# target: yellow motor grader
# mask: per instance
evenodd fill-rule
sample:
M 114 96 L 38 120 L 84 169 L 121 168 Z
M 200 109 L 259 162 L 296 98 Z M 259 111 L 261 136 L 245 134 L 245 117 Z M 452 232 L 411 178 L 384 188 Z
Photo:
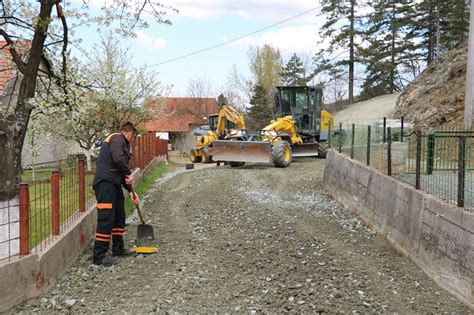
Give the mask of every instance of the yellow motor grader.
M 272 163 L 277 167 L 286 167 L 290 165 L 293 157 L 314 156 L 325 158 L 328 147 L 327 141 L 330 125 L 334 125 L 334 116 L 322 108 L 322 87 L 296 86 L 281 86 L 277 88 L 274 114 L 277 118 L 271 121 L 269 125 L 262 129 L 257 137 L 246 136 L 234 137 L 228 140 L 217 140 L 213 142 L 212 152 L 215 161 L 226 161 L 232 166 L 242 166 L 245 162 L 262 163 Z
M 218 114 L 211 115 L 208 117 L 209 125 L 205 127 L 200 128 L 194 132 L 194 145 L 190 153 L 190 158 L 193 163 L 203 162 L 204 163 L 208 163 L 212 162 L 213 158 L 209 148 L 212 147 L 214 141 L 220 139 L 225 139 L 235 135 L 236 136 L 243 134 L 245 134 L 245 123 L 243 115 L 234 109 L 232 106 L 224 104 L 220 108 Z

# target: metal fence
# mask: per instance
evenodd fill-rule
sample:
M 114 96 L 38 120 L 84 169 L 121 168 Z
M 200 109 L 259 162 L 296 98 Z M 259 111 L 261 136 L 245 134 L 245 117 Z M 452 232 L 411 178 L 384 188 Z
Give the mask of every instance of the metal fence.
M 29 170 L 22 176 L 24 180 L 19 187 L 8 191 L 0 191 L 0 262 L 9 261 L 33 253 L 41 252 L 59 236 L 81 218 L 87 209 L 91 207 L 95 202 L 92 186 L 95 169 L 94 163 L 91 171 L 86 170 L 85 161 L 80 158 L 47 165 L 35 171 L 37 180 L 33 180 Z M 132 169 L 138 168 L 146 169 L 156 156 L 168 157 L 167 142 L 156 138 L 152 132 L 131 142 L 132 154 L 130 165 Z
M 353 159 L 375 168 L 385 174 L 395 177 L 424 191 L 456 205 L 470 211 L 474 209 L 473 183 L 474 179 L 474 157 L 472 150 L 474 132 L 451 129 L 445 129 L 433 131 L 411 130 L 406 128 L 402 120 L 398 126 L 392 126 L 388 127 L 386 123 L 362 125 L 354 124 L 339 124 L 331 132 L 329 146 Z

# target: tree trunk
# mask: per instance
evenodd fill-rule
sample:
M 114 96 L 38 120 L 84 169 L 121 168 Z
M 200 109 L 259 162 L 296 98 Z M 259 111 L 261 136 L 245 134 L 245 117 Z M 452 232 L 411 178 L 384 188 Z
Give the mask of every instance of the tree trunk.
M 26 64 L 17 64 L 18 68 L 22 70 L 22 78 L 18 92 L 17 101 L 14 111 L 7 117 L 0 114 L 0 179 L 0 200 L 6 200 L 12 198 L 10 193 L 4 191 L 18 188 L 20 180 L 21 170 L 21 154 L 32 107 L 27 100 L 35 96 L 36 81 L 40 63 L 43 57 L 43 51 L 47 33 L 48 25 L 45 21 L 50 21 L 51 12 L 53 7 L 57 2 L 52 0 L 42 0 L 40 4 L 40 11 L 29 53 L 29 58 Z
M 354 40 L 355 32 L 354 28 L 355 20 L 355 16 L 354 12 L 355 6 L 355 0 L 351 0 L 351 5 L 350 26 L 350 33 L 351 31 L 350 37 L 349 50 L 350 48 L 349 65 L 349 94 L 348 98 L 349 104 L 353 104 L 354 82 L 354 62 L 355 58 L 354 53 Z
M 90 150 L 85 150 L 86 160 L 87 172 L 91 172 L 92 171 L 92 167 L 91 162 L 92 164 L 91 157 L 91 150 L 89 149 Z

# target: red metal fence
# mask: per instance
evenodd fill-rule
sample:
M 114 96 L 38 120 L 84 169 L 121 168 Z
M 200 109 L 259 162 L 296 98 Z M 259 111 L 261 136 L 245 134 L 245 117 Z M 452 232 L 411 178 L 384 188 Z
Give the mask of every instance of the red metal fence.
M 26 255 L 32 252 L 37 253 L 41 251 L 62 233 L 78 221 L 86 210 L 95 203 L 92 187 L 92 182 L 94 175 L 94 168 L 87 173 L 84 160 L 79 159 L 67 162 L 66 166 L 62 164 L 56 169 L 49 171 L 50 175 L 43 176 L 44 179 L 27 182 L 22 182 L 17 189 L 6 191 L 0 191 L 0 262 L 7 261 Z M 168 158 L 167 141 L 156 138 L 154 132 L 143 136 L 131 142 L 132 158 L 129 165 L 133 169 L 138 168 L 145 169 L 156 156 L 163 156 Z

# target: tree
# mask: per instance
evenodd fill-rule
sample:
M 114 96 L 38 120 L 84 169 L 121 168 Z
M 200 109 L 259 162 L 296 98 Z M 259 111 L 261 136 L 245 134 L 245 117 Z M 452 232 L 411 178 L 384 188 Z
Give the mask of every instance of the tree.
M 294 52 L 283 69 L 281 73 L 281 80 L 284 85 L 291 86 L 306 86 L 309 81 L 314 77 L 306 73 L 306 69 L 302 60 Z
M 411 30 L 411 18 L 415 9 L 414 4 L 402 4 L 395 0 L 377 2 L 374 6 L 374 10 L 369 17 L 369 27 L 365 34 L 365 38 L 368 44 L 367 48 L 360 48 L 359 52 L 363 59 L 366 66 L 366 77 L 362 89 L 362 99 L 365 99 L 389 93 L 393 93 L 401 90 L 412 78 L 408 78 L 404 75 L 412 73 L 406 69 L 411 69 L 412 65 L 411 61 L 417 58 L 417 48 L 415 36 Z
M 341 49 L 348 50 L 349 53 L 347 57 L 339 59 L 333 63 L 334 60 L 315 58 L 318 60 L 333 64 L 331 68 L 343 66 L 348 68 L 348 100 L 351 105 L 354 99 L 354 77 L 356 57 L 356 36 L 363 30 L 363 25 L 357 28 L 358 22 L 362 18 L 355 13 L 359 11 L 361 6 L 362 0 L 320 0 L 323 6 L 321 12 L 326 15 L 326 22 L 322 27 L 323 31 L 322 35 L 324 39 L 329 39 L 329 47 L 320 51 L 318 54 L 331 54 Z M 323 64 L 317 64 L 316 68 L 328 66 Z
M 59 73 L 51 75 L 55 82 L 64 87 L 71 82 L 66 81 L 68 48 L 70 34 L 69 30 L 75 27 L 68 24 L 74 20 L 68 17 L 78 17 L 77 24 L 93 21 L 97 22 L 101 25 L 113 25 L 115 20 L 119 17 L 117 28 L 125 36 L 133 35 L 133 30 L 138 27 L 144 27 L 148 24 L 143 18 L 142 13 L 147 12 L 147 20 L 151 15 L 160 23 L 171 23 L 163 19 L 166 9 L 161 4 L 148 0 L 130 2 L 123 0 L 114 1 L 113 4 L 104 1 L 104 9 L 99 17 L 93 18 L 88 14 L 94 11 L 84 11 L 88 6 L 81 6 L 78 10 L 69 5 L 67 15 L 61 5 L 61 0 L 17 1 L 13 0 L 0 2 L 1 16 L 0 34 L 6 42 L 13 61 L 22 78 L 20 83 L 16 102 L 11 110 L 2 110 L 0 114 L 0 175 L 0 191 L 8 190 L 17 187 L 20 181 L 21 161 L 21 153 L 33 105 L 29 102 L 35 95 L 40 64 L 44 60 L 46 55 L 51 59 L 61 60 Z M 19 40 L 26 40 L 29 44 L 28 54 L 22 54 L 18 46 Z M 2 194 L 1 199 L 9 199 L 10 195 Z M 53 9 L 55 9 L 57 21 L 53 15 Z M 73 106 L 72 103 L 65 106 Z
M 248 114 L 249 118 L 249 129 L 254 129 L 259 130 L 268 125 L 272 117 L 272 115 L 267 98 L 267 93 L 264 88 L 262 84 L 257 84 L 254 86 L 253 95 L 250 101 L 250 106 Z
M 412 18 L 414 32 L 421 40 L 420 47 L 427 63 L 429 64 L 435 60 L 441 52 L 456 48 L 466 40 L 468 35 L 469 15 L 469 8 L 467 3 L 463 0 L 446 1 L 440 0 L 425 0 L 417 3 L 416 7 L 416 11 Z
M 157 73 L 146 69 L 146 66 L 139 68 L 134 68 L 127 60 L 131 59 L 127 49 L 121 48 L 113 34 L 109 34 L 108 38 L 103 38 L 100 44 L 94 46 L 94 53 L 90 55 L 82 65 L 76 60 L 69 60 L 68 80 L 76 82 L 83 82 L 84 86 L 77 84 L 67 86 L 67 93 L 57 87 L 46 91 L 40 91 L 35 103 L 49 119 L 50 123 L 44 126 L 50 133 L 67 140 L 76 142 L 85 152 L 88 170 L 91 170 L 91 152 L 99 140 L 107 133 L 119 130 L 125 122 L 130 121 L 138 126 L 145 121 L 149 120 L 159 107 L 155 103 L 152 111 L 147 108 L 147 100 L 156 100 L 165 89 L 157 79 Z M 60 107 L 61 103 L 76 104 L 72 107 Z
M 227 76 L 225 85 L 222 89 L 224 94 L 231 105 L 236 109 L 242 112 L 245 112 L 246 106 L 252 95 L 253 85 L 251 80 L 245 78 L 242 74 L 238 72 L 237 68 L 234 64 Z
M 269 104 L 273 102 L 273 97 L 276 87 L 281 83 L 280 74 L 282 71 L 282 58 L 279 50 L 267 44 L 266 44 L 261 47 L 251 47 L 248 54 L 250 64 L 250 70 L 253 76 L 252 85 L 261 85 L 266 92 L 267 103 Z

